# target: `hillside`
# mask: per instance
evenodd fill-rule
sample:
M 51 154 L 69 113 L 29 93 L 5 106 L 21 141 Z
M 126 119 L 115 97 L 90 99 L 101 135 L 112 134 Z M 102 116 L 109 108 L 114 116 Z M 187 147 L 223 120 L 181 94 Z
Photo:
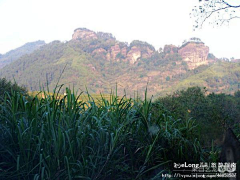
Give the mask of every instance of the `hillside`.
M 222 93 L 231 94 L 240 89 L 240 63 L 228 62 L 224 62 L 218 61 L 220 62 L 215 63 L 210 66 L 201 66 L 192 71 L 190 71 L 184 75 L 174 87 L 168 88 L 163 91 L 159 93 L 159 95 L 163 95 L 167 93 L 172 93 L 178 90 L 186 89 L 186 87 L 191 87 L 195 86 L 206 87 L 208 91 L 208 93 L 213 92 L 218 93 Z
M 45 45 L 45 43 L 46 42 L 38 40 L 40 41 L 31 42 L 27 43 L 20 47 L 10 51 L 2 55 L 1 53 L 0 56 L 0 68 L 2 68 L 7 65 L 16 60 L 22 56 L 26 54 L 30 54 L 31 53 L 37 49 L 38 49 L 43 45 Z
M 54 41 L 38 49 L 30 54 L 23 56 L 0 71 L 0 77 L 5 77 L 8 79 L 14 79 L 20 84 L 25 85 L 31 91 L 39 90 L 41 85 L 48 86 L 51 91 L 54 88 L 59 80 L 59 85 L 64 84 L 81 91 L 87 88 L 90 93 L 107 93 L 116 87 L 117 82 L 119 93 L 123 94 L 125 90 L 129 94 L 133 96 L 137 91 L 139 96 L 143 95 L 147 85 L 148 87 L 148 93 L 153 94 L 164 95 L 173 91 L 195 85 L 204 86 L 210 91 L 232 93 L 239 89 L 240 76 L 239 71 L 240 67 L 240 63 L 221 62 L 214 59 L 210 59 L 213 55 L 208 54 L 209 48 L 202 43 L 191 42 L 179 48 L 173 45 L 166 45 L 162 51 L 156 51 L 154 47 L 146 42 L 135 40 L 129 44 L 116 40 L 114 36 L 110 33 L 96 32 L 83 28 L 79 28 L 74 31 L 71 41 L 66 42 Z

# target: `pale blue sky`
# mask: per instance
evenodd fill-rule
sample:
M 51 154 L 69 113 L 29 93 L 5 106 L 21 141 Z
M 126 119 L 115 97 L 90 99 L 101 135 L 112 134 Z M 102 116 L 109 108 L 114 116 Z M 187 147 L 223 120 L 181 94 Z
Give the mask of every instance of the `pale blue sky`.
M 84 27 L 96 31 L 110 32 L 120 41 L 130 42 L 136 39 L 146 41 L 151 44 L 157 49 L 167 44 L 181 45 L 183 40 L 194 36 L 202 39 L 206 45 L 210 47 L 210 51 L 218 57 L 231 57 L 240 58 L 240 49 L 239 45 L 240 39 L 240 18 L 233 21 L 228 26 L 213 28 L 207 24 L 201 29 L 194 32 L 192 26 L 193 21 L 189 15 L 194 5 L 199 0 L 117 0 L 28 0 L 0 0 L 0 53 L 4 53 L 10 50 L 20 46 L 28 42 L 39 40 L 44 40 L 48 43 L 54 40 L 62 40 L 60 41 L 70 40 L 74 29 Z

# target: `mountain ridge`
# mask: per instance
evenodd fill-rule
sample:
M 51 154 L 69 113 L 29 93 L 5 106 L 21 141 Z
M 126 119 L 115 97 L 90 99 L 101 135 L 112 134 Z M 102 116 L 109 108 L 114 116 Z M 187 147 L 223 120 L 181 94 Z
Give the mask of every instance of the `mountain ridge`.
M 46 89 L 47 83 L 51 90 L 54 88 L 59 77 L 62 76 L 59 83 L 68 86 L 73 86 L 77 89 L 84 90 L 86 86 L 91 93 L 107 93 L 114 89 L 117 83 L 120 91 L 125 91 L 132 95 L 137 91 L 141 95 L 143 94 L 147 85 L 149 94 L 153 94 L 164 95 L 175 90 L 194 85 L 205 86 L 212 92 L 223 92 L 217 87 L 225 87 L 225 92 L 230 93 L 239 89 L 238 84 L 240 77 L 238 73 L 239 63 L 234 64 L 236 71 L 230 76 L 231 72 L 229 68 L 225 74 L 221 69 L 223 76 L 210 75 L 208 72 L 210 67 L 225 69 L 232 62 L 220 62 L 214 56 L 209 54 L 209 48 L 203 44 L 191 42 L 191 48 L 183 49 L 173 45 L 165 45 L 163 50 L 158 51 L 151 45 L 146 42 L 136 40 L 130 43 L 130 44 L 116 40 L 111 33 L 96 32 L 83 28 L 79 28 L 74 31 L 71 40 L 66 42 L 54 41 L 41 47 L 30 54 L 24 56 L 0 70 L 0 77 L 13 78 L 22 85 L 26 85 L 30 91 L 39 90 L 41 83 Z M 200 81 L 190 78 L 205 71 L 209 75 Z M 221 85 L 215 86 L 217 80 L 220 84 L 227 83 L 225 86 Z M 65 72 L 62 74 L 63 68 Z
M 29 54 L 36 50 L 47 43 L 43 42 L 45 41 L 39 40 L 38 41 L 30 42 L 26 43 L 23 45 L 15 49 L 11 50 L 4 54 L 0 54 L 0 69 L 9 64 L 12 62 L 13 62 L 19 58 L 24 55 Z

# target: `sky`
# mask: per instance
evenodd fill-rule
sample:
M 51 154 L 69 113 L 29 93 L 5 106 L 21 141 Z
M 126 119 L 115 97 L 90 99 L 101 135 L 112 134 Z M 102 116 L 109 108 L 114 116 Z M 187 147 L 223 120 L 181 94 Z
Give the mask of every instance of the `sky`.
M 157 49 L 162 48 L 167 44 L 173 44 L 179 47 L 184 40 L 193 37 L 198 37 L 210 48 L 210 52 L 214 54 L 217 58 L 224 57 L 230 58 L 232 57 L 240 59 L 240 49 L 239 45 L 240 39 L 240 19 L 232 20 L 229 26 L 213 27 L 205 23 L 201 29 L 193 30 L 193 25 L 194 19 L 190 18 L 190 14 L 194 6 L 199 0 L 105 0 L 0 0 L 0 53 L 3 54 L 28 42 L 43 40 L 47 43 L 55 40 L 68 41 L 71 39 L 74 29 L 84 27 L 97 32 L 99 31 L 111 33 L 115 36 L 117 40 L 129 43 L 134 40 L 138 40 L 145 41 L 153 45 Z

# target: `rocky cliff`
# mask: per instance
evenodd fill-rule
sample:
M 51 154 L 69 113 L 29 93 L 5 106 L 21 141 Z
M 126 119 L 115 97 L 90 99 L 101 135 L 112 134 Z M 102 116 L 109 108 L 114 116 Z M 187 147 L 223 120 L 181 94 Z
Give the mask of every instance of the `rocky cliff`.
M 179 48 L 178 52 L 181 56 L 183 60 L 183 61 L 187 62 L 189 69 L 194 69 L 201 65 L 206 65 L 209 63 L 207 59 L 209 52 L 209 47 L 205 46 L 204 43 L 200 42 L 187 42 L 189 43 L 185 43 L 182 47 Z
M 83 41 L 89 41 L 89 47 L 91 47 L 91 53 L 93 57 L 96 57 L 101 59 L 105 59 L 109 61 L 116 62 L 122 61 L 124 62 L 128 62 L 132 64 L 136 63 L 138 60 L 143 59 L 151 58 L 151 57 L 155 51 L 154 47 L 149 44 L 145 42 L 139 41 L 133 41 L 130 45 L 130 47 L 127 43 L 123 43 L 118 41 L 109 33 L 104 33 L 100 32 L 96 33 L 92 31 L 85 28 L 79 28 L 74 31 L 74 33 L 72 36 L 72 40 Z
M 96 33 L 85 28 L 79 28 L 74 30 L 74 34 L 72 35 L 72 39 L 74 40 L 89 39 L 97 39 L 97 35 Z
M 90 30 L 85 28 L 77 28 L 72 36 L 72 40 L 84 42 L 89 44 L 84 44 L 84 46 L 88 46 L 93 57 L 95 58 L 107 60 L 113 62 L 117 62 L 121 61 L 131 63 L 129 64 L 134 64 L 140 60 L 146 59 L 150 59 L 155 52 L 156 52 L 154 47 L 148 43 L 136 40 L 129 45 L 127 43 L 123 43 L 116 40 L 110 33 L 96 32 Z M 207 60 L 209 52 L 209 48 L 198 38 L 192 38 L 188 41 L 185 41 L 183 45 L 179 48 L 174 45 L 165 45 L 163 52 L 166 54 L 165 58 L 171 54 L 177 54 L 181 56 L 183 61 L 187 63 L 189 69 L 194 69 L 201 65 L 206 65 L 210 62 Z

